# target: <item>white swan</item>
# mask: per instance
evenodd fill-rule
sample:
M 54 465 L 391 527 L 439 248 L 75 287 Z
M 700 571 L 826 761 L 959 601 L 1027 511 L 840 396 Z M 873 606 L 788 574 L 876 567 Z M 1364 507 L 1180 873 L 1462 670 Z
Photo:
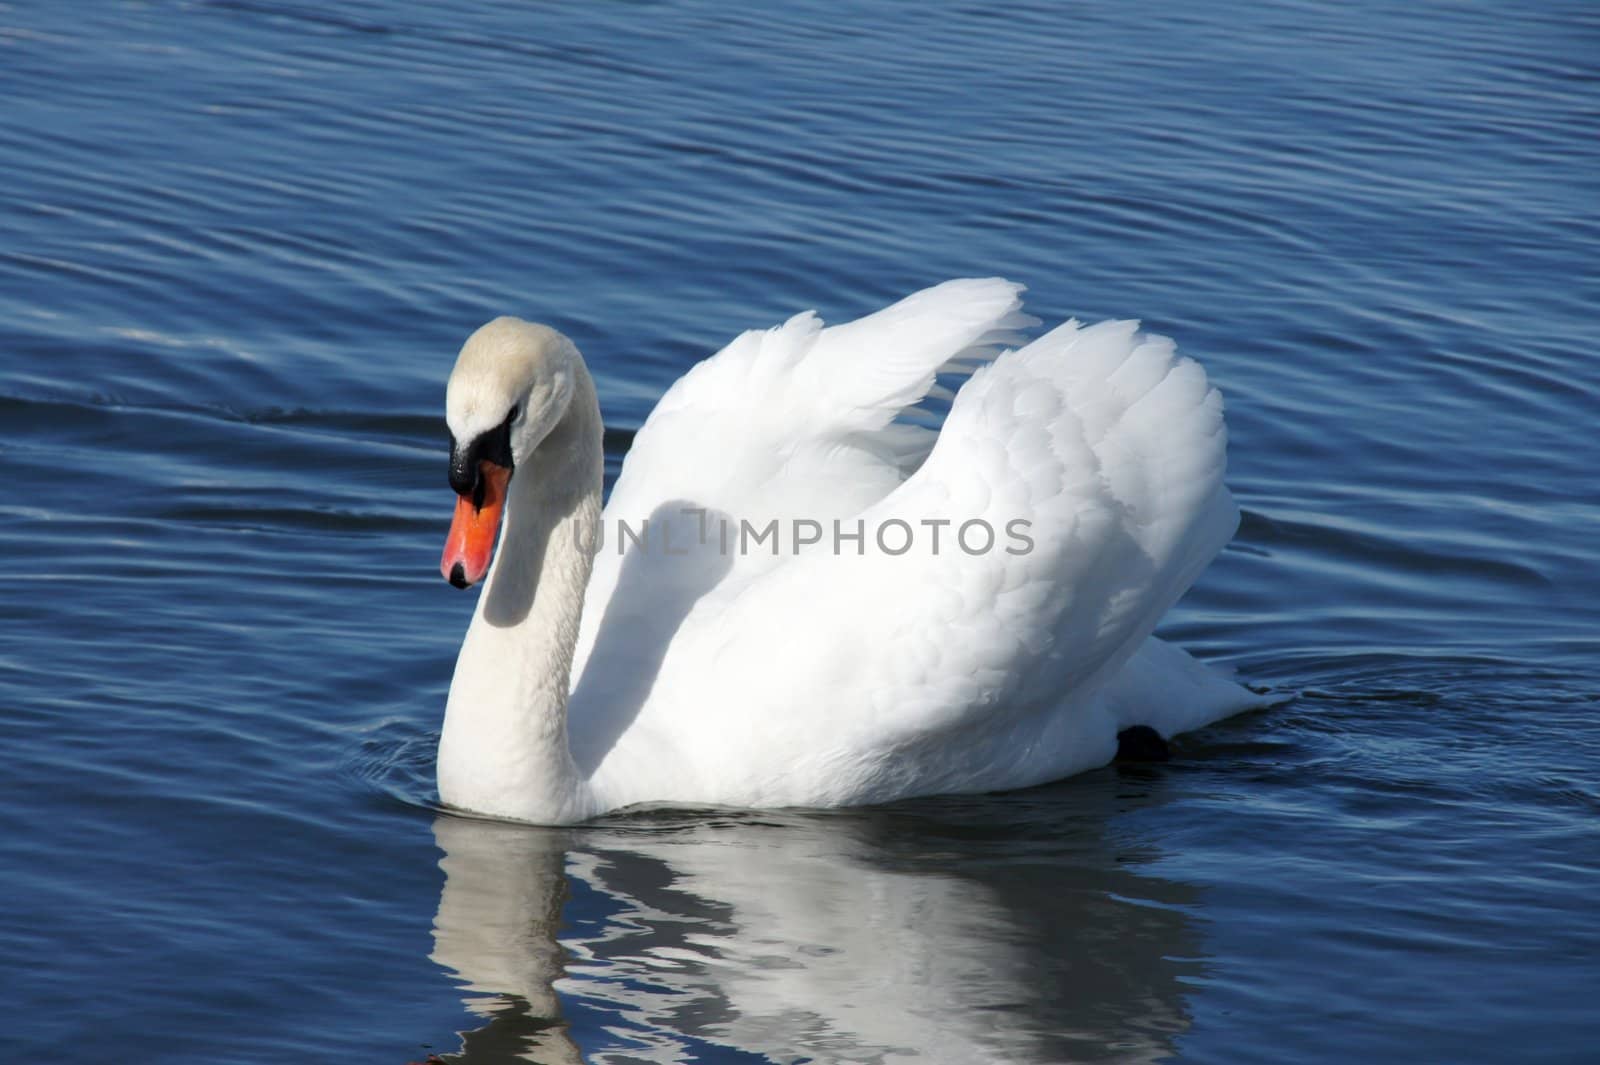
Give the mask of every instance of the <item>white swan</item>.
M 645 801 L 770 807 L 871 803 L 924 794 L 1000 790 L 1042 783 L 1109 761 L 1120 729 L 1142 723 L 1167 736 L 1259 704 L 1262 699 L 1150 635 L 1158 620 L 1234 533 L 1238 512 L 1223 484 L 1226 438 L 1220 397 L 1199 366 L 1132 322 L 1066 323 L 1016 351 L 995 352 L 1033 321 L 1020 313 L 1019 285 L 994 279 L 945 282 L 853 323 L 827 328 L 810 312 L 772 330 L 748 332 L 677 381 L 639 430 L 602 515 L 602 429 L 594 385 L 572 341 L 548 327 L 500 317 L 469 337 L 449 379 L 446 402 L 457 509 L 440 568 L 459 587 L 488 576 L 455 667 L 438 754 L 439 795 L 450 806 L 509 819 L 565 824 Z

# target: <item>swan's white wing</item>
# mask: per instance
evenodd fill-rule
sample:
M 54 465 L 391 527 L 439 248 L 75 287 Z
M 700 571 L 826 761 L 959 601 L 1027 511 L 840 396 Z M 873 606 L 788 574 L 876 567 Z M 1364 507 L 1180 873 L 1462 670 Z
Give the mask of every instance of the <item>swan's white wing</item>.
M 862 512 L 864 545 L 825 543 L 699 606 L 662 664 L 661 698 L 648 704 L 637 737 L 677 733 L 687 744 L 673 756 L 703 766 L 698 794 L 760 804 L 868 801 L 909 793 L 1003 788 L 1048 780 L 1108 760 L 1124 708 L 1101 696 L 1105 681 L 1139 649 L 1164 613 L 1233 534 L 1238 513 L 1223 484 L 1226 442 L 1221 400 L 1196 362 L 1178 356 L 1166 338 L 1138 335 L 1136 322 L 1107 322 L 1084 330 L 1071 322 L 975 373 L 957 398 L 932 454 L 902 486 Z M 1214 703 L 1188 713 L 1162 708 L 1165 732 L 1194 726 L 1218 712 Z M 994 530 L 994 547 L 970 554 L 954 541 L 965 522 L 975 548 Z M 930 522 L 945 522 L 939 551 L 932 550 Z M 914 531 L 912 550 L 896 555 L 904 527 Z M 673 723 L 659 734 L 650 726 L 657 713 Z M 876 532 L 894 528 L 886 546 Z
M 854 322 L 826 328 L 813 312 L 801 313 L 775 329 L 747 332 L 687 373 L 665 394 L 637 434 L 604 512 L 604 536 L 587 592 L 573 674 L 576 685 L 584 684 L 583 671 L 603 624 L 616 637 L 618 649 L 671 636 L 688 606 L 707 590 L 766 568 L 775 556 L 770 548 L 745 553 L 723 550 L 722 530 L 746 521 L 759 530 L 777 522 L 777 558 L 786 557 L 795 518 L 827 523 L 857 513 L 885 496 L 924 460 L 936 437 L 925 425 L 951 384 L 958 384 L 1033 320 L 1020 313 L 1020 286 L 998 279 L 947 281 Z M 626 701 L 627 693 L 612 690 L 602 702 Z
M 854 513 L 888 493 L 901 481 L 908 458 L 918 461 L 934 443 L 932 431 L 896 419 L 926 399 L 941 372 L 963 375 L 994 356 L 998 344 L 1013 339 L 1013 331 L 1033 322 L 1020 312 L 1020 286 L 998 279 L 952 281 L 924 290 L 857 321 L 826 328 L 813 311 L 804 313 L 771 330 L 747 332 L 687 373 L 665 394 L 635 438 L 607 508 L 608 516 L 641 520 L 665 503 L 686 500 L 734 515 L 765 518 L 775 508 L 821 516 Z

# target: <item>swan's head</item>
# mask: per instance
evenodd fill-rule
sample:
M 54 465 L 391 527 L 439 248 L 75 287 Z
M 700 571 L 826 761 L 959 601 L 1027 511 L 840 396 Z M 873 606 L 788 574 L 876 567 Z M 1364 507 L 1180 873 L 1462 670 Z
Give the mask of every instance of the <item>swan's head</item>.
M 451 584 L 462 589 L 482 579 L 489 568 L 511 478 L 563 416 L 570 402 L 577 372 L 575 348 L 569 339 L 547 326 L 502 316 L 477 329 L 464 344 L 447 384 L 446 419 L 450 435 L 449 481 L 459 498 L 441 562 L 441 572 Z

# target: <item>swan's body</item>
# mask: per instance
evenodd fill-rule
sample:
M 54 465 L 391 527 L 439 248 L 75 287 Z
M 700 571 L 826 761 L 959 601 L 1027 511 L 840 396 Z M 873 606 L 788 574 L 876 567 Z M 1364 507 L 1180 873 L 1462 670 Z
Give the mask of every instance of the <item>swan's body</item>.
M 993 352 L 1024 325 L 1016 285 L 989 280 L 948 282 L 854 323 L 827 329 L 807 313 L 772 331 L 747 333 L 673 385 L 638 433 L 603 515 L 601 425 L 594 387 L 572 342 L 545 327 L 499 318 L 469 338 L 450 380 L 446 411 L 453 437 L 452 482 L 463 495 L 443 569 L 458 585 L 488 575 L 457 664 L 439 750 L 439 792 L 447 804 L 494 816 L 561 824 L 641 802 L 775 806 L 871 803 L 924 794 L 1000 790 L 1040 783 L 1108 762 L 1120 729 L 1141 723 L 1169 736 L 1260 703 L 1260 698 L 1150 635 L 1159 619 L 1233 534 L 1238 513 L 1224 486 L 1225 437 L 1220 398 L 1197 365 L 1128 322 L 1062 326 L 1017 351 Z M 929 405 L 948 395 L 935 380 L 961 386 L 936 437 Z M 502 546 L 488 564 L 505 479 Z

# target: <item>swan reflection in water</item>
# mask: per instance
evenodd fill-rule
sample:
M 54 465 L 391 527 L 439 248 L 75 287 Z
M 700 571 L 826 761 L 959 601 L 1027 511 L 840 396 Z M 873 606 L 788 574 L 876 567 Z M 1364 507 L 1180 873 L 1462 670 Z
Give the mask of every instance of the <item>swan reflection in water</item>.
M 548 829 L 440 815 L 433 825 L 446 877 L 435 923 L 433 960 L 464 983 L 466 1007 L 485 1024 L 463 1035 L 463 1061 L 712 1061 L 734 1049 L 771 1061 L 948 1062 L 1152 1061 L 1166 1058 L 1188 1023 L 1183 984 L 1202 975 L 1199 937 L 1183 911 L 1197 902 L 1197 889 L 1139 873 L 1157 855 L 1111 842 L 1108 823 L 1118 808 L 1151 803 L 1145 771 L 1118 769 L 1040 792 L 998 798 L 946 799 L 857 811 L 716 814 L 664 812 L 583 828 Z

